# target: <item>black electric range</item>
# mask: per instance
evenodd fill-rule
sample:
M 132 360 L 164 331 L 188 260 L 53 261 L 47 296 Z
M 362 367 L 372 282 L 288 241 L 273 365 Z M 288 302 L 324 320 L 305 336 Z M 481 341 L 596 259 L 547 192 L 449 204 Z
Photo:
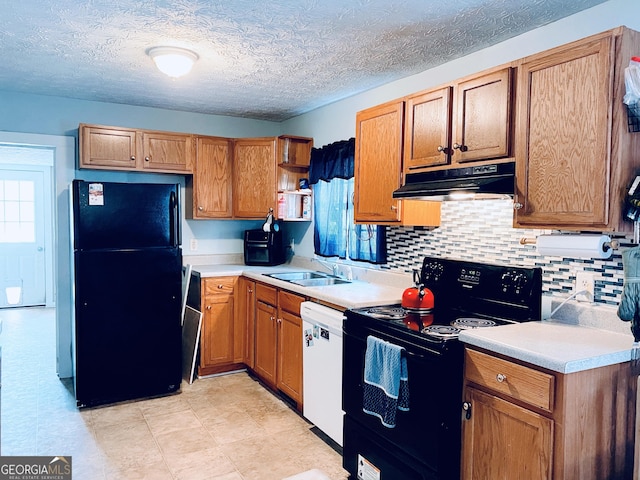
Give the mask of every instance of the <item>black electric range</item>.
M 432 257 L 423 259 L 420 282 L 434 293 L 434 309 L 422 311 L 407 310 L 398 305 L 387 305 L 347 310 L 344 325 L 343 408 L 345 412 L 344 431 L 343 465 L 354 480 L 371 478 L 390 479 L 440 480 L 460 478 L 461 418 L 463 374 L 463 348 L 457 337 L 462 329 L 492 327 L 541 319 L 542 270 L 538 268 L 499 265 Z M 410 400 L 409 411 L 398 412 L 395 428 L 381 426 L 378 418 L 363 413 L 363 376 L 367 339 L 370 335 L 402 347 L 408 363 Z

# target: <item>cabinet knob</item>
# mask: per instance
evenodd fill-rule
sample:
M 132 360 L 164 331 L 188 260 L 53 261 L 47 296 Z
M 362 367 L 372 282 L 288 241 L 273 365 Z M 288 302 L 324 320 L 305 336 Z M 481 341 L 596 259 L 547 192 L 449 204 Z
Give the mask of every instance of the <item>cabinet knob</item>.
M 395 205 L 391 205 L 391 207 L 390 207 L 392 211 L 396 211 L 397 210 L 397 206 Z
M 514 210 L 518 210 L 523 208 L 523 204 L 519 202 L 514 202 L 513 206 Z
M 472 407 L 471 402 L 463 402 L 463 403 L 462 407 L 465 413 L 465 417 L 468 421 L 471 417 L 471 411 Z
M 437 147 L 437 151 L 440 152 L 445 152 L 446 148 L 441 145 L 440 145 Z
M 463 145 L 458 143 L 454 143 L 453 145 L 453 149 L 459 150 L 463 152 L 467 150 L 467 149 L 468 148 Z
M 225 287 L 221 284 L 218 284 L 217 288 L 219 289 L 223 289 Z
M 249 288 L 247 292 L 250 294 L 253 293 L 253 290 Z
M 146 162 L 149 162 L 150 160 L 150 156 L 146 156 L 145 159 Z
M 205 210 L 204 209 L 202 206 L 198 206 L 198 210 L 201 211 Z
M 274 316 L 270 316 L 270 320 L 273 321 L 275 320 L 275 317 Z
M 135 156 L 133 155 L 130 157 L 131 161 L 135 161 Z
M 278 324 L 281 324 L 282 323 L 282 319 L 280 318 L 278 318 L 277 321 Z
M 506 375 L 500 373 L 496 375 L 496 380 L 500 383 L 502 383 L 506 381 L 507 379 Z
M 207 310 L 211 310 L 211 305 L 207 305 L 206 308 Z

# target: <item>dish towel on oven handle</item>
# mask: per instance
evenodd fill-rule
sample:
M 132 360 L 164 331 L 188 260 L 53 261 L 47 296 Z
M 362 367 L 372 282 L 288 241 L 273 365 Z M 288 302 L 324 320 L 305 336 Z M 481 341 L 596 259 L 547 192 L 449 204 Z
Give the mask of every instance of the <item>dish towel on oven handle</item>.
M 373 336 L 368 336 L 365 358 L 363 394 L 363 411 L 368 414 L 377 416 L 385 427 L 391 428 L 395 427 L 397 410 L 409 411 L 409 403 L 408 372 L 406 358 L 403 354 L 403 348 Z

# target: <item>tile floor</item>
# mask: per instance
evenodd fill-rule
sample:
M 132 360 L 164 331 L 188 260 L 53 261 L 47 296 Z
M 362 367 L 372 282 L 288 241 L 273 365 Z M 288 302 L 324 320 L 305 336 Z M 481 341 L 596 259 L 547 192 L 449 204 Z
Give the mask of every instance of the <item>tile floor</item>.
M 75 406 L 72 382 L 59 380 L 55 372 L 55 310 L 43 308 L 1 309 L 2 384 L 0 410 L 0 455 L 56 455 L 72 457 L 74 480 L 123 480 L 146 479 L 277 480 L 313 469 L 323 470 L 332 480 L 345 480 L 348 474 L 341 468 L 341 456 L 312 432 L 310 424 L 245 373 L 240 373 L 196 380 L 192 385 L 183 384 L 181 394 L 80 411 Z

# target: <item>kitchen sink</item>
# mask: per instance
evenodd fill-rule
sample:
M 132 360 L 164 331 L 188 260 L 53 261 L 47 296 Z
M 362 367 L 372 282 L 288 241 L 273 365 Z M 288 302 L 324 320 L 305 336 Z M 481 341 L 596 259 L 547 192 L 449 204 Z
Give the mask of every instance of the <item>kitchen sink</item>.
M 280 273 L 265 274 L 268 276 L 277 279 L 285 281 L 294 281 L 312 279 L 325 279 L 328 275 L 321 272 L 284 272 Z
M 295 280 L 289 282 L 302 286 L 310 287 L 334 285 L 352 283 L 348 280 L 330 276 L 323 278 L 311 278 L 307 279 Z
M 309 287 L 325 286 L 351 283 L 351 281 L 343 279 L 327 273 L 319 272 L 283 272 L 279 273 L 264 274 L 267 276 L 280 280 L 286 281 L 297 285 Z

